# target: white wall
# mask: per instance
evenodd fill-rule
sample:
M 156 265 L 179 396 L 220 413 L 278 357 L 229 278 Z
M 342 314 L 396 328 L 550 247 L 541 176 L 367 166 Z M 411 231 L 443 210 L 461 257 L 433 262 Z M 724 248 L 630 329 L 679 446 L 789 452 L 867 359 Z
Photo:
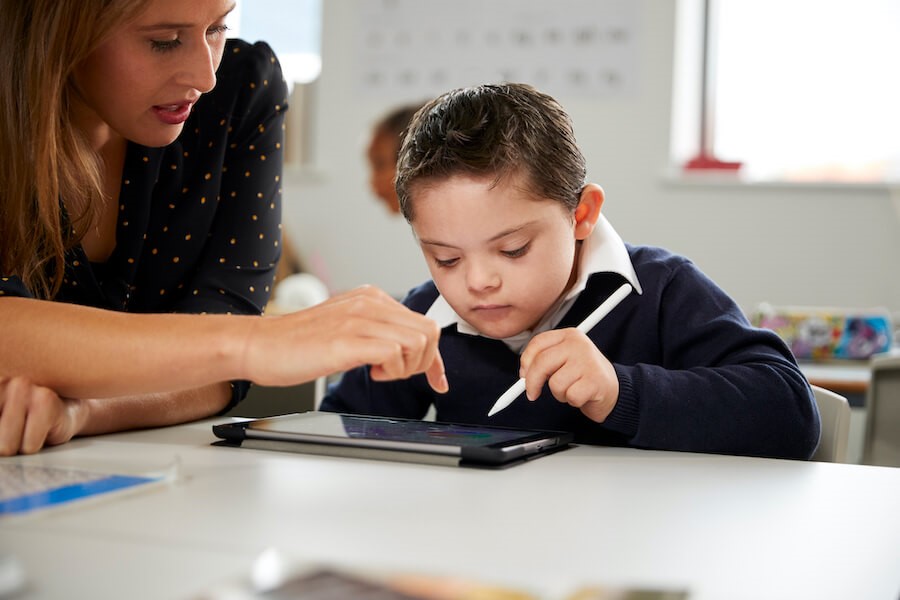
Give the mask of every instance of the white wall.
M 667 181 L 676 3 L 665 0 L 640 0 L 638 92 L 629 98 L 598 100 L 557 97 L 574 119 L 578 139 L 588 160 L 590 179 L 604 186 L 608 198 L 603 210 L 627 241 L 665 246 L 690 257 L 750 312 L 762 301 L 796 305 L 883 306 L 900 314 L 900 191 L 893 203 L 889 190 L 877 187 L 696 185 Z M 359 96 L 353 77 L 358 3 L 363 0 L 324 2 L 323 72 L 313 91 L 314 126 L 310 136 L 316 166 L 310 171 L 288 170 L 285 179 L 285 223 L 310 265 L 335 291 L 370 282 L 398 296 L 428 276 L 406 222 L 389 216 L 369 192 L 363 155 L 365 136 L 372 121 L 396 101 Z M 852 106 L 844 118 L 852 118 Z

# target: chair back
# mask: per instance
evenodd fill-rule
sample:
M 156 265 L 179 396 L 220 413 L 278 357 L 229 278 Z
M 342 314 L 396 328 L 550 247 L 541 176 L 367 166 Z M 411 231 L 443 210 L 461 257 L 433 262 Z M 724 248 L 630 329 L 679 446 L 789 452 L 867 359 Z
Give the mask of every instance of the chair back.
M 870 361 L 871 379 L 866 398 L 866 432 L 863 448 L 862 464 L 900 467 L 900 355 L 896 354 L 875 355 Z
M 257 418 L 269 417 L 315 410 L 321 400 L 319 396 L 322 384 L 318 380 L 296 385 L 280 387 L 257 385 L 252 385 L 244 399 L 229 410 L 225 415 L 238 417 Z
M 843 396 L 818 386 L 811 385 L 819 411 L 821 423 L 821 433 L 819 445 L 810 460 L 825 462 L 846 462 L 850 420 L 850 408 L 847 399 Z

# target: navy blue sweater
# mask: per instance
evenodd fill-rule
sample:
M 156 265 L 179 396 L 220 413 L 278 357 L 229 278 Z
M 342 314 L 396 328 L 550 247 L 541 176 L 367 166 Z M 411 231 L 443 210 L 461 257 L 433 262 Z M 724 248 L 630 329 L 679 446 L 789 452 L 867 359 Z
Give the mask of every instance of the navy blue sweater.
M 819 417 L 811 390 L 788 348 L 773 332 L 752 327 L 734 301 L 688 260 L 659 248 L 626 245 L 644 294 L 630 294 L 588 335 L 614 366 L 621 386 L 617 405 L 603 424 L 589 420 L 578 409 L 555 400 L 546 384 L 541 397 L 532 403 L 522 397 L 492 418 L 486 415 L 496 398 L 518 379 L 519 357 L 501 341 L 458 333 L 454 324 L 442 331 L 440 347 L 451 391 L 443 395 L 433 392 L 422 375 L 395 382 L 372 382 L 366 366 L 348 372 L 329 389 L 321 410 L 422 419 L 433 403 L 440 421 L 571 431 L 581 443 L 673 450 L 808 459 L 817 446 L 820 428 Z M 587 286 L 557 327 L 574 327 L 624 281 L 619 274 L 599 273 L 590 277 Z M 413 310 L 425 314 L 439 294 L 432 281 L 413 290 L 403 302 Z

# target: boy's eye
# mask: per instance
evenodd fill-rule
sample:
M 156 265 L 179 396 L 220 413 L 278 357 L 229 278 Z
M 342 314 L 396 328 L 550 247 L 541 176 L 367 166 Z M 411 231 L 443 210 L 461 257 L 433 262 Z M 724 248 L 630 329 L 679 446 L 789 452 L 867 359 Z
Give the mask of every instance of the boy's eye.
M 458 258 L 443 259 L 433 258 L 437 266 L 442 268 L 446 268 L 454 266 L 458 262 Z
M 510 258 L 518 258 L 524 256 L 528 251 L 530 247 L 530 242 L 516 249 L 503 251 L 502 252 L 503 255 Z

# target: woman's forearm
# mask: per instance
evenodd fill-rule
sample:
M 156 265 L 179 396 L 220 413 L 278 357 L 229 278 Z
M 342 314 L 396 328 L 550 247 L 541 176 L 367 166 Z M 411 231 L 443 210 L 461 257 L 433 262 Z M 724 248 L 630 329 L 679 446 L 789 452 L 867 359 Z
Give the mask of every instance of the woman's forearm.
M 0 377 L 23 377 L 35 385 L 50 389 L 63 398 L 112 398 L 178 391 L 234 380 L 250 380 L 263 385 L 293 385 L 365 364 L 371 365 L 374 379 L 402 379 L 423 372 L 434 389 L 443 392 L 448 387 L 438 347 L 440 331 L 435 322 L 409 309 L 376 288 L 362 287 L 339 295 L 313 307 L 286 315 L 268 317 L 248 316 L 172 314 L 127 314 L 68 304 L 17 298 L 0 298 L 0 335 L 4 336 L 0 351 Z
M 231 389 L 229 383 L 218 383 L 198 388 L 180 391 L 111 398 L 82 400 L 78 409 L 81 413 L 78 419 L 75 435 L 91 435 L 131 429 L 172 425 L 207 417 L 221 411 L 227 404 L 231 397 Z
M 242 354 L 256 317 L 217 315 L 129 314 L 61 303 L 18 298 L 2 298 L 0 302 L 0 330 L 4 339 L 0 349 L 0 376 L 23 376 L 35 383 L 52 389 L 62 396 L 72 398 L 108 398 L 168 392 L 197 388 L 213 383 L 241 378 Z
M 24 377 L 0 377 L 0 456 L 35 453 L 43 447 L 67 443 L 72 437 L 141 428 L 171 425 L 210 416 L 222 410 L 232 395 L 229 383 L 218 383 L 195 389 L 112 398 L 94 399 L 62 398 L 51 389 L 34 384 Z

